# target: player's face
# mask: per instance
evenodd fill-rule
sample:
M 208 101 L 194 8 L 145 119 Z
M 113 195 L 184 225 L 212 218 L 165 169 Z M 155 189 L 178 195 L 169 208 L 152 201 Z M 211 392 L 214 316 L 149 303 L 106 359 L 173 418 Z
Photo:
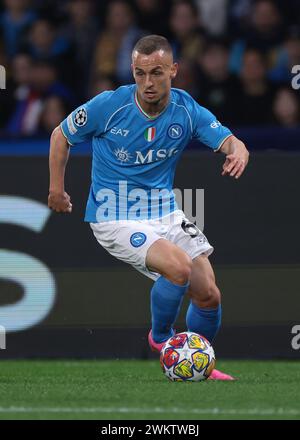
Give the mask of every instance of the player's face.
M 176 76 L 178 67 L 176 63 L 173 63 L 173 58 L 171 54 L 161 50 L 148 55 L 141 54 L 136 51 L 133 54 L 133 59 L 132 68 L 135 81 L 137 85 L 139 98 L 147 104 L 157 104 L 168 100 L 171 88 L 171 82 Z

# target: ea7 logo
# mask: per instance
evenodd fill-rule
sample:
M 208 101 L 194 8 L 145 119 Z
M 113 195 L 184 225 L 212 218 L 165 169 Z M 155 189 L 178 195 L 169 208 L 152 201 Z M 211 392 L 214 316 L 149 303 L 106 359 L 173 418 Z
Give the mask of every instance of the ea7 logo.
M 127 137 L 127 135 L 128 135 L 130 131 L 128 130 L 123 129 L 119 128 L 119 130 L 117 127 L 113 127 L 110 131 L 111 133 L 115 135 L 119 135 L 123 137 Z
M 297 335 L 293 337 L 291 343 L 293 349 L 295 350 L 299 350 L 300 348 L 300 325 L 296 325 L 292 328 L 291 333 Z
M 6 71 L 4 66 L 0 65 L 0 89 L 4 90 L 5 88 L 6 90 Z

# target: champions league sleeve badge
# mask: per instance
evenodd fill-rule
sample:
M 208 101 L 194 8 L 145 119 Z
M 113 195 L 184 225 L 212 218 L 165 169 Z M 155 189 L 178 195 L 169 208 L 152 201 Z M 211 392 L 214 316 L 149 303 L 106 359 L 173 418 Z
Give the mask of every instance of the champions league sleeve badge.
M 87 113 L 85 109 L 83 108 L 80 109 L 76 111 L 78 112 L 75 113 L 74 120 L 75 124 L 80 127 L 84 126 L 87 122 Z

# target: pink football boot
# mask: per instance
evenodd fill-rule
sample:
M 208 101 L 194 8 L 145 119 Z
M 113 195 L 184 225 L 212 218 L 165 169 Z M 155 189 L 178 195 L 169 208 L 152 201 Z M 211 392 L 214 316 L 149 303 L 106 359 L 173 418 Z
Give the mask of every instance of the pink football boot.
M 216 369 L 214 369 L 208 378 L 208 380 L 212 380 L 227 381 L 234 381 L 235 379 L 231 376 L 220 371 Z
M 148 335 L 148 342 L 150 347 L 153 352 L 156 352 L 160 353 L 164 346 L 166 341 L 165 342 L 157 343 L 153 340 L 152 334 L 152 330 L 151 329 Z

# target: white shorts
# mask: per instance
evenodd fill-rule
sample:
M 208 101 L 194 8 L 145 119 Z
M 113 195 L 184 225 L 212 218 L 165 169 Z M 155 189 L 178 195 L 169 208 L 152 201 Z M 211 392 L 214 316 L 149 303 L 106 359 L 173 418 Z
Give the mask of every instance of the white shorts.
M 170 241 L 182 249 L 193 259 L 202 254 L 208 256 L 213 252 L 213 248 L 209 243 L 204 234 L 192 223 L 187 219 L 182 211 L 178 210 L 167 216 L 162 218 L 147 220 L 130 220 L 112 221 L 97 223 L 89 223 L 99 244 L 113 256 L 131 265 L 136 269 L 153 280 L 155 280 L 161 275 L 148 269 L 145 262 L 148 249 L 154 242 L 162 238 Z

